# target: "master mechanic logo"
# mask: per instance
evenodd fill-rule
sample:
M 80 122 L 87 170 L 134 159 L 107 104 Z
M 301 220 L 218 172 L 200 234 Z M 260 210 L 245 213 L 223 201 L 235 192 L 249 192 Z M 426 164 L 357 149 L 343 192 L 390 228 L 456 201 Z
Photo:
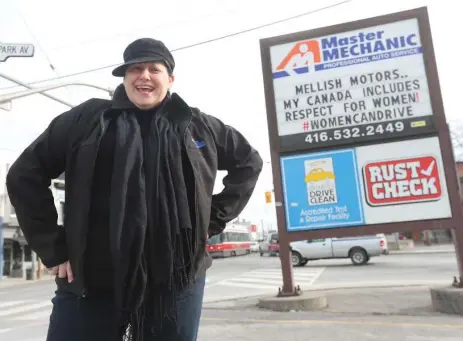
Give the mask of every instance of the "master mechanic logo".
M 277 60 L 277 65 L 273 71 L 273 79 L 282 78 L 304 74 L 311 72 L 377 61 L 386 59 L 397 58 L 422 53 L 422 47 L 417 33 L 411 32 L 403 35 L 389 34 L 387 30 L 363 31 L 349 32 L 316 39 L 312 39 L 298 42 L 288 48 L 286 45 L 272 47 L 278 50 L 287 50 L 282 60 Z
M 313 56 L 314 63 L 321 63 L 321 52 L 318 40 L 309 40 L 301 42 L 297 43 L 281 62 L 277 67 L 277 71 L 273 74 L 275 78 L 285 77 L 291 75 L 285 70 L 291 69 L 298 74 L 309 73 L 309 60 L 311 53 Z

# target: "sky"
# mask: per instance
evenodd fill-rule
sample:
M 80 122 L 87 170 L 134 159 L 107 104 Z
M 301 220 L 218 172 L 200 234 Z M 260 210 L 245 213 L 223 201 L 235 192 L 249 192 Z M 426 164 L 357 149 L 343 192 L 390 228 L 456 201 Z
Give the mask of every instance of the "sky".
M 105 88 L 115 88 L 121 80 L 110 75 L 113 66 L 122 62 L 123 49 L 133 40 L 143 37 L 151 37 L 162 40 L 171 49 L 178 49 L 311 11 L 316 12 L 303 17 L 194 47 L 173 52 L 176 63 L 174 91 L 180 94 L 188 103 L 238 129 L 260 153 L 264 161 L 264 168 L 253 195 L 241 217 L 270 228 L 276 228 L 274 207 L 265 203 L 264 191 L 273 189 L 263 84 L 259 39 L 316 28 L 424 6 L 428 7 L 443 99 L 448 120 L 458 122 L 460 115 L 460 83 L 462 72 L 459 66 L 462 44 L 456 44 L 455 27 L 461 19 L 459 11 L 453 10 L 448 2 L 433 0 L 424 1 L 412 0 L 352 0 L 325 10 L 316 10 L 343 2 L 334 0 L 322 0 L 315 2 L 296 0 L 255 2 L 240 0 L 230 1 L 198 0 L 173 0 L 161 3 L 147 0 L 139 0 L 130 8 L 127 1 L 103 0 L 96 1 L 84 0 L 72 2 L 53 0 L 0 0 L 0 42 L 35 44 L 35 55 L 31 58 L 11 58 L 0 64 L 0 73 L 37 86 L 68 82 L 90 83 Z M 0 163 L 12 162 L 21 150 L 46 128 L 51 119 L 70 108 L 40 95 L 34 95 L 13 101 L 12 111 L 0 111 Z M 107 92 L 80 86 L 70 86 L 47 92 L 75 105 L 92 97 L 109 98 Z M 0 95 L 24 89 L 0 77 Z M 102 70 L 49 81 L 42 81 L 98 68 Z M 220 191 L 222 174 L 218 177 L 215 192 Z

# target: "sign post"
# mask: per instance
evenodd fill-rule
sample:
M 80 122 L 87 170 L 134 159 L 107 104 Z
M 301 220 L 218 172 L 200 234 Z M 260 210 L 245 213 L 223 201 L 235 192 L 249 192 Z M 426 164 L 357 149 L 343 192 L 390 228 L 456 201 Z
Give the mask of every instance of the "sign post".
M 461 223 L 463 216 L 449 130 L 444 113 L 427 9 L 421 8 L 317 29 L 264 39 L 260 41 L 278 226 L 280 242 L 280 257 L 283 275 L 283 296 L 299 295 L 293 280 L 290 243 L 293 241 L 439 229 L 454 229 L 461 283 L 463 280 L 463 230 Z
M 34 45 L 30 44 L 20 44 L 4 43 L 0 42 L 0 62 L 5 62 L 8 58 L 13 57 L 33 57 L 35 52 L 35 49 Z
M 4 43 L 0 42 L 0 62 L 6 62 L 7 59 L 11 57 L 33 57 L 35 52 L 35 47 L 31 44 L 18 44 Z M 0 102 L 0 109 L 7 111 L 12 111 L 12 105 L 11 101 L 6 101 L 4 102 Z

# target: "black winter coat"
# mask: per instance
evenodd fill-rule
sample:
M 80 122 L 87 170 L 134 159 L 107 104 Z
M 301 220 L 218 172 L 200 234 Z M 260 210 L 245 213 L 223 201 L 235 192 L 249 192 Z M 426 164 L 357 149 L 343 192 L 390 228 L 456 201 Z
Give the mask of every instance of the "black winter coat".
M 15 209 L 19 224 L 29 245 L 41 259 L 46 267 L 51 268 L 69 260 L 74 274 L 74 281 L 68 285 L 65 280 L 60 283 L 78 295 L 85 294 L 84 267 L 91 187 L 94 164 L 105 123 L 103 112 L 107 110 L 121 110 L 126 103 L 120 103 L 116 100 L 91 99 L 54 118 L 45 131 L 29 146 L 21 154 L 11 167 L 7 176 L 7 188 L 10 200 Z M 262 168 L 263 162 L 258 153 L 238 131 L 215 118 L 187 105 L 175 92 L 163 109 L 184 131 L 184 146 L 194 171 L 195 183 L 196 228 L 202 233 L 194 260 L 193 271 L 197 274 L 204 273 L 212 261 L 206 250 L 207 235 L 212 236 L 218 234 L 225 228 L 225 224 L 237 217 L 246 205 L 253 191 Z M 65 189 L 66 193 L 64 226 L 57 226 L 57 214 L 50 188 L 51 180 L 56 178 L 65 171 Z M 218 169 L 229 172 L 224 181 L 224 189 L 220 194 L 212 195 Z

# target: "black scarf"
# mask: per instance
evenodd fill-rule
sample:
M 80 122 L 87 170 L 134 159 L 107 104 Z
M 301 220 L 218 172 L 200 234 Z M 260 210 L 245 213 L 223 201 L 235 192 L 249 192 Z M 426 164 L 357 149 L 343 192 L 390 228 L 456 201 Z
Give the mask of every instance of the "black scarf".
M 195 235 L 191 218 L 186 184 L 184 178 L 182 152 L 184 132 L 180 131 L 177 125 L 167 119 L 169 114 L 161 110 L 154 114 L 146 137 L 143 142 L 138 122 L 131 108 L 118 113 L 114 118 L 117 126 L 114 169 L 112 174 L 111 197 L 110 235 L 113 259 L 116 271 L 115 276 L 115 294 L 117 333 L 116 340 L 126 340 L 141 341 L 143 337 L 143 323 L 146 316 L 158 323 L 165 318 L 175 320 L 176 316 L 175 293 L 188 286 L 192 278 L 190 265 L 195 251 Z

